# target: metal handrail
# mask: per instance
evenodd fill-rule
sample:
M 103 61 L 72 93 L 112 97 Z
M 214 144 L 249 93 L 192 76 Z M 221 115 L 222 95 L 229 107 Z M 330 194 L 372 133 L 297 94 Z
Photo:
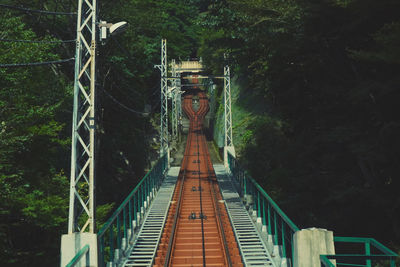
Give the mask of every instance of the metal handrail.
M 258 183 L 251 177 L 247 171 L 242 168 L 236 158 L 228 151 L 228 160 L 229 168 L 236 182 L 239 186 L 238 190 L 241 197 L 245 198 L 250 194 L 252 197 L 252 202 L 253 210 L 257 211 L 257 216 L 261 218 L 262 225 L 266 228 L 268 235 L 272 237 L 274 245 L 281 246 L 282 258 L 288 258 L 292 260 L 293 254 L 293 234 L 301 229 L 287 216 Z
M 170 262 L 172 258 L 172 252 L 173 246 L 175 239 L 175 233 L 178 219 L 180 212 L 181 204 L 180 206 L 183 189 L 184 180 L 186 175 L 186 169 L 183 173 L 182 178 L 181 184 L 180 184 L 178 201 L 176 202 L 177 204 L 176 210 L 174 215 L 174 219 L 172 227 L 171 234 L 168 244 L 168 247 L 165 258 L 164 266 L 169 266 L 171 262 Z
M 324 255 L 320 255 L 320 259 L 322 264 L 327 267 L 344 266 L 359 266 L 372 267 L 372 260 L 384 260 L 389 261 L 391 267 L 395 267 L 395 260 L 400 256 L 376 240 L 372 238 L 348 237 L 334 237 L 334 242 L 349 243 L 359 243 L 364 245 L 365 250 L 365 254 L 346 254 Z M 357 260 L 365 262 L 365 265 L 358 264 L 346 262 L 333 264 L 330 260 L 352 261 Z M 371 254 L 371 246 L 383 253 L 384 254 Z
M 355 243 L 363 243 L 367 245 L 368 244 L 372 245 L 377 249 L 386 255 L 395 256 L 397 257 L 399 255 L 394 252 L 378 241 L 376 239 L 372 238 L 352 237 L 334 237 L 334 241 L 336 242 Z
M 88 244 L 87 244 L 73 257 L 69 263 L 64 266 L 67 267 L 72 267 L 76 265 L 79 262 L 83 255 L 88 254 L 90 248 Z
M 291 251 L 292 259 L 293 255 L 293 248 L 292 243 L 294 233 L 300 230 L 280 208 L 256 181 L 249 175 L 247 171 L 242 168 L 236 158 L 228 151 L 228 160 L 229 168 L 232 174 L 239 186 L 238 191 L 242 198 L 248 195 L 253 195 L 253 209 L 257 211 L 257 216 L 262 218 L 262 224 L 267 227 L 268 234 L 273 236 L 274 245 L 282 245 L 282 257 L 288 257 L 287 252 Z M 347 254 L 325 255 L 320 255 L 321 264 L 326 267 L 347 266 L 360 266 L 371 267 L 371 260 L 375 259 L 386 260 L 390 262 L 390 267 L 395 267 L 395 259 L 400 256 L 373 238 L 345 237 L 338 237 L 334 236 L 334 242 L 353 243 L 359 243 L 364 244 L 365 250 L 365 254 Z M 330 260 L 358 260 L 365 261 L 365 265 L 346 263 L 334 263 Z M 371 254 L 371 246 L 383 253 L 384 254 Z M 284 231 L 285 228 L 283 222 L 284 222 L 291 232 L 289 236 Z M 285 239 L 289 241 L 290 250 L 285 249 L 289 246 L 285 243 Z M 281 224 L 277 223 L 280 218 Z M 265 205 L 265 200 L 267 203 L 267 209 Z M 271 220 L 271 213 L 272 213 L 273 220 Z M 276 214 L 279 217 L 277 221 Z
M 236 161 L 235 165 L 242 169 L 242 170 L 246 177 L 245 178 L 250 182 L 259 190 L 263 197 L 265 197 L 272 206 L 276 211 L 288 225 L 293 231 L 297 231 L 300 230 L 296 224 L 284 213 L 276 203 L 265 191 L 250 175 L 247 171 L 242 168 L 236 158 L 229 152 L 228 153 L 228 159 L 230 159 Z
M 167 169 L 168 163 L 168 158 L 165 153 L 157 162 L 153 167 L 141 180 L 119 206 L 99 231 L 97 235 L 99 246 L 99 250 L 100 266 L 104 266 L 106 261 L 105 250 L 109 248 L 109 256 L 108 261 L 114 261 L 114 249 L 121 249 L 122 234 L 126 239 L 128 236 L 128 230 L 133 228 L 132 220 L 137 221 L 137 213 L 140 212 L 145 202 L 154 188 L 158 189 L 163 179 L 165 170 Z M 108 239 L 106 234 L 106 233 L 108 233 Z

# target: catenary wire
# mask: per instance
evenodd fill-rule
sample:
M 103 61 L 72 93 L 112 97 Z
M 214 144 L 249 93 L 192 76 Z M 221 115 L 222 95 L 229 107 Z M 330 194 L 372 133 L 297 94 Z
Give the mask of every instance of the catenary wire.
M 4 68 L 23 67 L 40 66 L 45 65 L 58 64 L 67 63 L 75 60 L 75 58 L 71 58 L 67 59 L 54 61 L 38 62 L 24 63 L 6 64 L 0 64 L 0 68 Z
M 0 4 L 0 7 L 17 10 L 24 11 L 24 12 L 37 13 L 49 15 L 75 15 L 78 13 L 74 12 L 57 12 L 41 10 L 37 10 L 31 9 L 15 6 L 3 4 Z
M 3 42 L 8 42 L 25 43 L 69 43 L 76 42 L 76 40 L 62 40 L 52 41 L 34 40 L 22 40 L 6 39 L 0 38 L 0 41 Z
M 150 114 L 145 112 L 140 112 L 128 107 L 117 100 L 109 93 L 106 90 L 102 89 L 105 94 L 117 104 L 119 105 L 125 109 L 133 113 L 144 116 L 148 116 Z

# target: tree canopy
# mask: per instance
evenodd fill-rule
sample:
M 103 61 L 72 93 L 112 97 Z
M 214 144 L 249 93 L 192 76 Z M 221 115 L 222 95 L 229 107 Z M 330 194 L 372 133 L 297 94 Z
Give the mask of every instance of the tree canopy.
M 400 126 L 399 114 L 400 54 L 400 2 L 396 0 L 306 0 L 292 1 L 270 0 L 130 0 L 99 1 L 99 18 L 108 22 L 127 21 L 130 25 L 122 36 L 111 37 L 105 44 L 98 47 L 98 67 L 97 94 L 99 103 L 96 154 L 97 159 L 98 221 L 100 226 L 109 213 L 128 193 L 158 157 L 159 72 L 153 66 L 160 63 L 160 38 L 168 39 L 168 58 L 183 59 L 201 57 L 209 72 L 219 74 L 225 64 L 230 64 L 238 93 L 236 103 L 246 118 L 245 125 L 234 120 L 234 132 L 239 133 L 234 141 L 240 160 L 256 179 L 300 227 L 318 226 L 330 229 L 341 235 L 372 236 L 400 250 L 400 200 L 399 196 Z M 0 262 L 2 266 L 50 266 L 58 264 L 60 238 L 67 226 L 72 106 L 73 63 L 20 67 L 0 67 Z M 56 42 L 76 39 L 76 17 L 48 15 L 0 7 L 0 64 L 10 64 L 55 61 L 74 57 L 75 42 Z M 76 0 L 3 0 L 4 4 L 39 10 L 67 12 L 76 12 Z M 139 115 L 151 105 L 151 117 Z M 33 40 L 46 42 L 14 42 L 9 40 Z
M 246 1 L 228 0 L 214 2 L 206 13 L 202 14 L 204 24 L 200 52 L 206 63 L 212 70 L 224 63 L 233 64 L 240 92 L 238 104 L 253 116 L 242 138 L 235 140 L 240 149 L 240 158 L 258 181 L 273 195 L 289 214 L 301 227 L 318 226 L 334 230 L 337 234 L 372 236 L 387 241 L 398 247 L 400 239 L 399 225 L 400 219 L 399 178 L 399 137 L 400 130 L 399 111 L 399 58 L 400 2 L 391 0 L 375 1 L 356 0 L 342 1 L 327 0 L 323 1 L 304 0 L 300 1 L 252 0 Z M 228 59 L 224 60 L 223 53 L 228 53 Z

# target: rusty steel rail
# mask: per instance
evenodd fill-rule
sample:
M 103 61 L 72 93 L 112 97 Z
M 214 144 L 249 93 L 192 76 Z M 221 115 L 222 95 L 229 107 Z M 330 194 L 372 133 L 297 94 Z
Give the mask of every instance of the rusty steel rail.
M 190 121 L 190 125 L 185 152 L 181 167 L 181 175 L 174 193 L 173 203 L 170 208 L 169 216 L 157 254 L 154 266 L 204 266 L 208 265 L 219 266 L 243 266 L 234 234 L 232 230 L 228 216 L 220 201 L 222 199 L 216 179 L 213 179 L 214 172 L 203 130 L 203 120 L 209 109 L 208 100 L 204 93 L 194 90 L 192 94 L 188 93 L 185 97 L 183 104 L 183 108 Z M 197 95 L 199 99 L 199 106 L 196 110 L 192 107 L 193 95 Z

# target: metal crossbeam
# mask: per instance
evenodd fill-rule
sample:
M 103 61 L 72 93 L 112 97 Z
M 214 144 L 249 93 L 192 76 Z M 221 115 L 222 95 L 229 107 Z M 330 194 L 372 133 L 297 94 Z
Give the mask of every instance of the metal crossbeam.
M 231 97 L 230 76 L 230 71 L 229 66 L 225 66 L 224 69 L 224 120 L 225 124 L 224 125 L 225 133 L 224 137 L 225 147 L 229 146 L 233 146 L 232 131 L 232 122 L 231 101 Z
M 95 232 L 95 197 L 94 193 L 95 183 L 94 157 L 95 141 L 95 76 L 96 42 L 96 27 L 97 5 L 96 0 L 79 0 L 78 4 L 77 27 L 76 54 L 75 61 L 74 94 L 72 140 L 71 159 L 70 192 L 68 230 L 69 234 L 76 232 Z

